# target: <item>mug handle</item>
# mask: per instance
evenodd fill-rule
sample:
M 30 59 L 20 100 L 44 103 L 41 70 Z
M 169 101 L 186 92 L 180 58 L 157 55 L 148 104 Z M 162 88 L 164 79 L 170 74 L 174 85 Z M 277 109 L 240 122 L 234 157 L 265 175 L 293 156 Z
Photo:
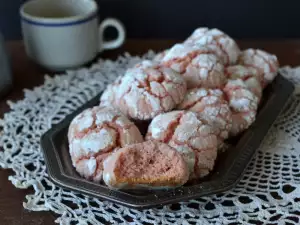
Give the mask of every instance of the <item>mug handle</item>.
M 124 43 L 125 39 L 125 29 L 123 25 L 119 20 L 112 18 L 107 18 L 100 24 L 99 29 L 99 34 L 102 41 L 100 41 L 99 51 L 101 52 L 101 51 L 109 49 L 114 49 L 119 47 Z M 104 39 L 104 32 L 107 27 L 110 27 L 108 26 L 114 27 L 118 32 L 118 36 L 115 40 L 107 41 L 103 41 Z

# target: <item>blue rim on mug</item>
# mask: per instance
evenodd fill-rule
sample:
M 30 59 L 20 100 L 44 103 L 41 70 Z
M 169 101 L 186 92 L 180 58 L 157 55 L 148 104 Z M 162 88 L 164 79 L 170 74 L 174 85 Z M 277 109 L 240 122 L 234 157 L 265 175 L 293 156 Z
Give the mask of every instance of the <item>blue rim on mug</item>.
M 75 25 L 81 24 L 97 18 L 98 14 L 98 7 L 95 1 L 91 0 L 89 4 L 93 4 L 93 8 L 90 12 L 81 14 L 81 15 L 72 16 L 57 18 L 52 18 L 39 16 L 35 16 L 25 12 L 25 8 L 32 3 L 42 1 L 46 1 L 44 0 L 32 0 L 25 2 L 20 8 L 20 13 L 21 21 L 25 22 L 32 25 L 42 26 L 49 27 L 59 27 Z
M 55 23 L 49 23 L 37 22 L 26 18 L 21 16 L 21 20 L 29 24 L 34 25 L 42 26 L 53 27 L 59 27 L 75 25 L 81 24 L 89 21 L 92 20 L 98 16 L 98 14 L 97 12 L 92 15 L 84 19 L 72 22 L 68 22 L 62 23 L 63 22 Z

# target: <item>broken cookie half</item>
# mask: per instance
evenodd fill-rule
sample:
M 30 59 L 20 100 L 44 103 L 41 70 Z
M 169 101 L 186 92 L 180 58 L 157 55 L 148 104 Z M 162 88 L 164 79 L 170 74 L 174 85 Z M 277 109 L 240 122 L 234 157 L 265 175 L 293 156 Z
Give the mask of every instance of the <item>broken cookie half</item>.
M 104 162 L 104 167 L 103 180 L 109 187 L 119 189 L 137 189 L 142 188 L 155 189 L 172 188 L 181 186 L 187 182 L 189 175 L 189 169 L 184 159 L 175 149 L 164 143 L 156 141 L 147 141 L 142 143 L 129 145 L 117 151 L 108 157 Z

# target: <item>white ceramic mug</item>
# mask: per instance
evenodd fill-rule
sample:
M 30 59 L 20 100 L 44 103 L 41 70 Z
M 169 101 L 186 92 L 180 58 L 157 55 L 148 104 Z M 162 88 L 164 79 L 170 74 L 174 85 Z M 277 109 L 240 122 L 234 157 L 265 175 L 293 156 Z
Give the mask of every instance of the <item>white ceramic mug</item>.
M 110 18 L 103 21 L 99 27 L 98 16 L 98 8 L 97 3 L 93 0 L 30 0 L 23 4 L 20 9 L 21 21 L 24 42 L 26 51 L 29 57 L 39 64 L 49 69 L 58 71 L 75 68 L 83 65 L 88 62 L 92 61 L 97 55 L 97 53 L 107 49 L 113 49 L 122 45 L 125 39 L 125 31 L 124 27 L 118 20 Z M 110 26 L 114 27 L 118 32 L 118 36 L 115 40 L 109 41 L 103 41 L 104 30 Z

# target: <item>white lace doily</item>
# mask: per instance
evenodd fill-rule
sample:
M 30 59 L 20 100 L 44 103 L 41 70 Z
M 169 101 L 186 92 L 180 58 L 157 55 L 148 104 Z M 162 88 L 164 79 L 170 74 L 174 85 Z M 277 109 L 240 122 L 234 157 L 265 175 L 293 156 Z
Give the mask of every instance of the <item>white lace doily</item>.
M 51 78 L 47 76 L 43 85 L 32 90 L 25 90 L 25 98 L 15 103 L 9 102 L 11 109 L 0 122 L 1 132 L 0 143 L 4 151 L 0 152 L 0 167 L 12 169 L 16 173 L 8 178 L 16 187 L 25 189 L 31 186 L 34 188 L 34 194 L 26 196 L 25 208 L 34 211 L 52 211 L 58 214 L 57 224 L 78 224 L 82 225 L 95 224 L 213 224 L 300 224 L 300 97 L 300 93 L 297 88 L 290 102 L 275 123 L 257 153 L 240 183 L 232 190 L 221 194 L 148 210 L 136 210 L 74 193 L 57 187 L 49 180 L 40 148 L 40 137 L 48 129 L 102 90 L 128 67 L 138 62 L 142 58 L 126 55 L 115 61 L 101 60 L 90 68 L 73 71 Z M 293 81 L 296 85 L 300 84 L 300 68 L 293 69 L 287 67 L 280 70 L 284 76 Z M 153 57 L 153 52 L 149 52 L 144 58 Z

